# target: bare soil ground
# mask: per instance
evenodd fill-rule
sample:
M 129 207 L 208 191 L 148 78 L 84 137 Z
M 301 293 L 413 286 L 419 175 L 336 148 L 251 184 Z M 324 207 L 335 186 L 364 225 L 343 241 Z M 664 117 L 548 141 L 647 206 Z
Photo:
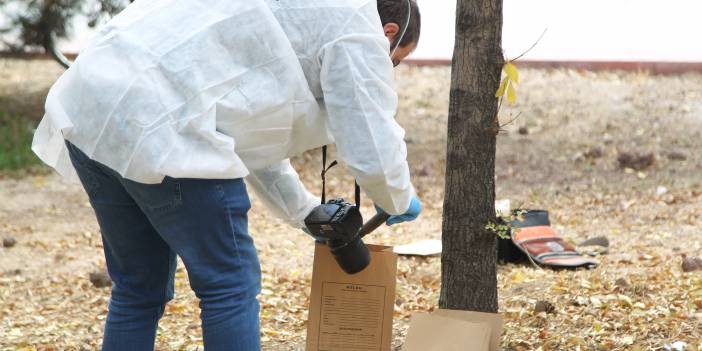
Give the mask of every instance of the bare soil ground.
M 607 236 L 612 244 L 609 253 L 600 257 L 601 265 L 593 270 L 557 271 L 540 269 L 527 265 L 501 265 L 498 270 L 500 308 L 506 320 L 502 344 L 504 350 L 656 350 L 673 341 L 686 342 L 689 350 L 702 350 L 702 271 L 682 273 L 682 256 L 702 256 L 702 75 L 652 76 L 645 73 L 593 73 L 564 70 L 523 70 L 517 105 L 503 107 L 502 120 L 521 114 L 499 137 L 496 172 L 498 198 L 509 198 L 519 207 L 549 209 L 554 229 L 575 243 L 594 236 Z M 104 267 L 99 231 L 83 190 L 49 173 L 18 178 L 11 176 L 0 178 L 0 237 L 14 237 L 18 243 L 12 248 L 0 248 L 0 350 L 95 350 L 99 345 L 110 289 L 93 287 L 87 275 Z M 398 120 L 406 129 L 414 182 L 426 209 L 417 222 L 379 229 L 368 241 L 393 245 L 426 238 L 440 238 L 450 71 L 446 67 L 432 68 L 403 67 L 397 73 L 401 104 Z M 263 267 L 262 338 L 264 350 L 303 350 L 313 246 L 309 238 L 274 221 L 254 198 L 250 229 L 256 241 Z M 440 258 L 400 258 L 394 332 L 396 347 L 402 344 L 411 313 L 436 309 L 440 287 Z M 38 118 L 41 114 L 41 100 L 60 70 L 47 61 L 0 60 L 0 108 Z M 197 300 L 188 287 L 186 272 L 181 265 L 177 274 L 177 297 L 169 304 L 158 333 L 157 350 L 201 350 Z M 313 151 L 294 160 L 306 184 L 319 194 L 320 153 Z M 654 165 L 640 171 L 620 168 L 616 159 L 621 152 L 654 153 Z M 340 167 L 332 172 L 331 194 L 352 197 L 353 182 Z M 534 312 L 535 302 L 545 299 L 556 308 L 552 313 Z

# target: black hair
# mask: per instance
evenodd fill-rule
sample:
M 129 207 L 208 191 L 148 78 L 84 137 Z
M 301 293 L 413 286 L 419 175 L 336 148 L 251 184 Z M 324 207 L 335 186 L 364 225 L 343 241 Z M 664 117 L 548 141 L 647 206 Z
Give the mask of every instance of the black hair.
M 400 43 L 393 43 L 393 48 L 398 45 L 403 47 L 419 41 L 421 26 L 421 15 L 419 9 L 415 0 L 377 0 L 377 7 L 383 27 L 388 23 L 396 23 L 400 28 L 399 36 L 407 25 L 407 29 Z M 408 11 L 408 4 L 411 8 L 411 13 L 409 23 L 407 23 Z

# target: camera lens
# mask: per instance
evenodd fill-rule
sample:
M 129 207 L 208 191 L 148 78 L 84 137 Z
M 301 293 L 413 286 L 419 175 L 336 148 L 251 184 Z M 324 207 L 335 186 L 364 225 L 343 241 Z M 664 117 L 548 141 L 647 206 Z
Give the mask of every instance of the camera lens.
M 346 245 L 339 247 L 331 247 L 331 251 L 340 267 L 348 274 L 354 274 L 359 272 L 366 268 L 370 263 L 370 254 L 368 249 L 360 238 L 358 237 Z

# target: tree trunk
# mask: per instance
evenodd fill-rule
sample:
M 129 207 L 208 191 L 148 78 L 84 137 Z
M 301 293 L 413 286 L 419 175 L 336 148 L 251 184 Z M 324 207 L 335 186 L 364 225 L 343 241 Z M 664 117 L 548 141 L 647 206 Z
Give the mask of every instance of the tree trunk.
M 498 89 L 503 61 L 501 46 L 502 16 L 502 0 L 457 0 L 456 39 L 453 59 L 448 128 L 447 160 L 443 222 L 442 286 L 439 303 L 440 308 L 492 312 L 498 311 L 496 268 L 496 234 L 486 229 L 486 224 L 495 219 L 494 203 L 495 199 L 495 162 L 497 122 L 497 101 L 494 94 Z

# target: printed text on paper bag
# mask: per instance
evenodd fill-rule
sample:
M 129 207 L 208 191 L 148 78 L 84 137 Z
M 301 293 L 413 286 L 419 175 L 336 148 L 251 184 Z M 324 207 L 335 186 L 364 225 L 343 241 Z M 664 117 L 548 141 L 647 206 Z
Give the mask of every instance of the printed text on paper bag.
M 382 327 L 384 316 L 385 287 L 381 286 L 328 282 L 323 282 L 322 292 L 321 327 L 319 338 L 319 350 L 379 350 L 382 338 Z

